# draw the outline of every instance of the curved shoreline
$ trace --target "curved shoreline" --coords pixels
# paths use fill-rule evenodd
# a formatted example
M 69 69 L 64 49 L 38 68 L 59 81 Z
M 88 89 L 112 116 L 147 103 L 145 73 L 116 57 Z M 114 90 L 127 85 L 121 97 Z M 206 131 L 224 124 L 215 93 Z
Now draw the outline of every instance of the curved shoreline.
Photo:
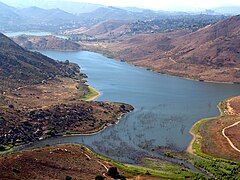
M 114 125 L 117 125 L 120 121 L 127 113 L 123 114 L 125 113 L 122 114 L 118 117 L 116 122 L 114 123 L 108 123 L 103 125 L 97 129 L 92 131 L 93 132 L 83 133 L 73 133 L 75 132 L 71 133 L 70 131 L 70 134 L 59 134 L 59 136 L 66 137 L 82 136 L 90 136 L 98 134 L 104 131 L 105 129 Z
M 220 102 L 218 105 L 219 115 L 214 117 L 206 118 L 202 119 L 198 121 L 194 124 L 189 132 L 192 136 L 192 139 L 187 148 L 186 151 L 187 152 L 194 155 L 199 155 L 198 153 L 202 154 L 207 156 L 217 158 L 213 156 L 202 152 L 201 147 L 201 143 L 202 137 L 199 133 L 199 128 L 205 123 L 210 120 L 212 120 L 220 118 L 226 115 L 227 117 L 226 110 L 228 108 L 229 108 L 227 103 L 230 100 L 235 97 L 230 97 L 225 100 Z M 231 127 L 233 127 L 239 124 L 240 124 L 240 121 L 238 121 L 222 129 L 221 132 L 222 136 L 226 139 L 231 147 L 238 152 L 240 152 L 240 151 L 232 142 L 227 136 L 225 133 L 225 130 Z M 194 145 L 199 147 L 200 148 L 200 152 L 196 153 L 197 149 L 196 146 L 194 149 Z M 231 113 L 232 112 L 227 111 L 227 113 Z
M 189 132 L 192 136 L 192 139 L 187 148 L 186 151 L 191 154 L 195 154 L 194 151 L 193 146 L 196 141 L 201 139 L 202 137 L 199 135 L 198 135 L 196 131 L 198 131 L 199 127 L 204 123 L 207 121 L 218 118 L 224 115 L 224 111 L 221 107 L 222 102 L 220 102 L 217 106 L 217 107 L 219 111 L 219 115 L 214 117 L 206 118 L 201 119 L 195 123 L 192 127 Z M 226 101 L 225 99 L 224 103 Z

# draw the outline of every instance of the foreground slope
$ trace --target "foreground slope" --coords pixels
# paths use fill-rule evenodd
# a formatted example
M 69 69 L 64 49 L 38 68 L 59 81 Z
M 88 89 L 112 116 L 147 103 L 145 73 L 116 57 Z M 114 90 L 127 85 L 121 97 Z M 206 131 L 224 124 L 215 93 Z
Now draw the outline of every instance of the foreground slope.
M 79 71 L 78 67 L 72 64 L 63 64 L 65 63 L 55 61 L 39 53 L 27 51 L 18 45 L 2 34 L 0 34 L 0 77 L 1 81 L 0 82 L 1 88 L 15 86 L 16 84 L 21 85 L 33 84 L 42 82 L 44 80 L 50 79 L 60 75 L 64 77 L 69 77 L 72 75 L 76 75 Z
M 96 96 L 92 89 L 85 84 L 84 75 L 80 73 L 80 68 L 75 64 L 69 63 L 69 61 L 63 62 L 59 62 L 37 53 L 28 51 L 24 49 L 5 36 L 0 34 L 0 84 L 1 89 L 0 98 L 0 144 L 4 146 L 9 145 L 19 145 L 58 135 L 76 133 L 91 133 L 103 129 L 107 124 L 117 122 L 119 117 L 133 109 L 130 105 L 117 103 L 87 102 L 81 100 L 91 96 L 92 95 Z

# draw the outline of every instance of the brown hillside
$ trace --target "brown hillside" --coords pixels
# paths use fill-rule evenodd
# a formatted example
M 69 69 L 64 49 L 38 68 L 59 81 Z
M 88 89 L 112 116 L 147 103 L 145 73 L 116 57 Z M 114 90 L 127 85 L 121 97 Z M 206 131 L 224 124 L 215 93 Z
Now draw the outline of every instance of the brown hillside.
M 8 38 L 2 34 L 0 34 L 0 86 L 2 90 L 6 87 L 15 87 L 16 84 L 21 85 L 31 84 L 35 84 L 43 81 L 44 80 L 53 78 L 57 76 L 70 76 L 74 75 L 79 72 L 79 68 L 72 64 L 67 64 L 60 62 L 58 62 L 43 55 L 39 53 L 27 51 Z
M 169 33 L 148 34 L 146 35 L 142 34 L 134 36 L 125 40 L 112 43 L 92 44 L 85 45 L 90 49 L 101 51 L 103 51 L 116 58 L 123 59 L 136 65 L 147 67 L 162 73 L 164 73 L 196 79 L 212 81 L 231 82 L 240 82 L 240 15 L 239 15 L 201 29 L 192 33 L 188 33 L 185 31 L 180 31 Z
M 126 23 L 124 21 L 116 20 L 108 20 L 99 23 L 89 28 L 83 28 L 83 27 L 76 29 L 64 31 L 66 32 L 64 33 L 69 35 L 72 34 L 83 34 L 91 36 L 96 36 L 100 35 L 102 36 L 107 33 L 109 33 L 114 30 L 120 27 Z
M 60 38 L 53 36 L 21 36 L 17 37 L 14 37 L 13 40 L 18 44 L 23 47 L 28 49 L 43 50 L 52 50 L 69 51 L 76 51 L 81 50 L 81 46 L 78 44 L 69 40 Z

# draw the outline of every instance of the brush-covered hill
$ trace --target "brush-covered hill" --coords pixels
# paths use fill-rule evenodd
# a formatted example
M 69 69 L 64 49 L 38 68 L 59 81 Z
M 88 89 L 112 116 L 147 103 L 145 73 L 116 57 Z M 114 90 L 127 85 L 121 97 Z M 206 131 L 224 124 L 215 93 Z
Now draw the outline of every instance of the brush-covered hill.
M 51 36 L 26 36 L 24 35 L 20 36 L 11 38 L 15 41 L 14 42 L 27 49 L 42 50 L 52 50 L 69 51 L 77 51 L 81 50 L 81 46 L 78 44 L 69 40 L 65 39 L 64 39 L 50 35 Z
M 15 87 L 16 85 L 20 85 L 33 84 L 41 82 L 44 80 L 51 79 L 57 76 L 70 76 L 79 72 L 79 68 L 73 64 L 69 64 L 58 62 L 43 55 L 39 53 L 28 51 L 18 45 L 7 37 L 0 33 L 0 85 L 3 89 L 3 87 Z
M 58 62 L 39 53 L 28 51 L 18 45 L 10 39 L 0 33 L 0 125 L 0 148 L 3 145 L 19 145 L 58 135 L 62 135 L 70 132 L 89 133 L 94 132 L 99 130 L 109 123 L 114 123 L 124 114 L 132 110 L 133 107 L 119 103 L 89 102 L 83 101 L 85 99 L 97 97 L 98 93 L 94 90 L 89 88 L 85 83 L 84 75 L 81 74 L 78 66 L 67 61 L 63 62 Z
M 137 35 L 119 42 L 109 43 L 104 43 L 100 46 L 90 47 L 90 48 L 104 51 L 110 55 L 120 59 L 123 59 L 136 65 L 147 67 L 159 72 L 201 80 L 228 82 L 240 82 L 240 15 L 238 15 L 200 29 L 194 32 L 180 31 L 168 33 L 144 34 Z

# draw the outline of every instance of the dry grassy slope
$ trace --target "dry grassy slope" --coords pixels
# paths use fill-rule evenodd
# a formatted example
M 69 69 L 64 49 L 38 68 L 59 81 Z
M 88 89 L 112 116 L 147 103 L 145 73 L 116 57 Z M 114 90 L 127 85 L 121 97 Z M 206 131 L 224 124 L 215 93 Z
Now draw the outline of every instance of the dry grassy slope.
M 0 176 L 2 180 L 17 179 L 65 179 L 68 175 L 74 179 L 82 180 L 93 179 L 98 175 L 102 175 L 107 172 L 105 167 L 109 167 L 112 165 L 108 163 L 95 157 L 85 150 L 78 146 L 70 145 L 61 146 L 53 147 L 30 151 L 26 151 L 22 153 L 15 154 L 5 157 L 0 157 Z
M 123 22 L 125 21 L 113 20 L 108 20 L 103 22 L 102 22 L 92 27 L 84 33 L 87 33 L 85 34 L 93 36 L 98 35 L 108 33 L 108 32 L 118 28 L 126 23 Z
M 69 30 L 65 31 L 65 34 L 69 35 L 74 34 L 82 34 L 96 37 L 100 39 L 103 39 L 114 36 L 117 36 L 122 33 L 126 31 L 125 29 L 127 25 L 126 22 L 127 21 L 115 20 L 108 20 L 101 22 L 89 28 L 84 28 L 82 27 L 77 29 Z
M 76 51 L 81 50 L 81 46 L 78 44 L 69 40 L 64 39 L 53 36 L 21 36 L 17 37 L 14 37 L 13 40 L 18 44 L 24 48 L 30 49 L 43 50 L 53 50 L 70 51 Z
M 21 47 L 11 40 L 2 34 L 0 34 L 0 86 L 2 90 L 5 87 L 16 87 L 16 83 L 19 87 L 19 85 L 33 84 L 41 82 L 43 80 L 56 77 L 57 75 L 64 76 L 70 76 L 74 74 L 79 72 L 79 67 L 71 64 L 66 64 L 58 62 L 43 55 L 42 54 L 28 51 Z
M 204 65 L 208 65 L 220 68 L 223 67 L 240 67 L 240 35 L 240 16 L 236 16 L 223 21 L 218 23 L 214 25 L 208 26 L 199 30 L 195 32 L 179 38 L 172 43 L 175 47 L 171 52 L 172 57 L 180 62 L 188 61 L 185 63 L 199 64 Z
M 143 35 L 137 35 L 119 42 L 103 44 L 97 48 L 103 51 L 111 52 L 111 54 L 117 58 L 122 59 L 141 66 L 148 67 L 160 72 L 197 79 L 215 81 L 240 82 L 240 15 L 239 15 L 206 27 L 192 33 L 188 33 L 179 31 L 172 33 L 166 33 Z

